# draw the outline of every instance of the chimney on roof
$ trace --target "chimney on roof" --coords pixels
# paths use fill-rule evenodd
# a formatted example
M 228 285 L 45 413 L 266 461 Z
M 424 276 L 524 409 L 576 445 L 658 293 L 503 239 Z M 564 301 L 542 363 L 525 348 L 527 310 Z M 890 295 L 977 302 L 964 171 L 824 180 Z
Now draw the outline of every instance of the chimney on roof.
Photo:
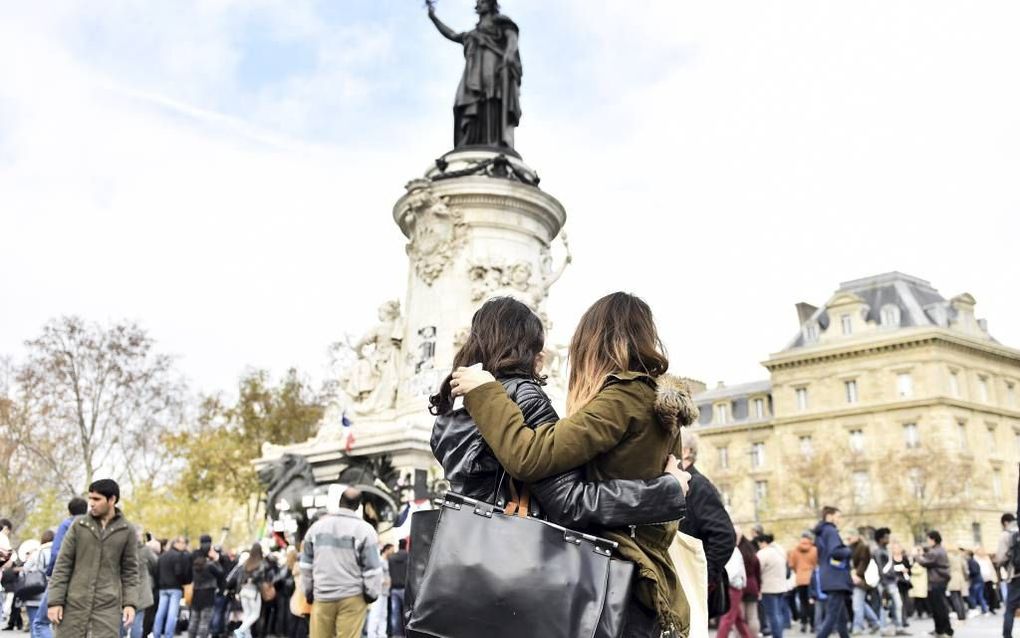
M 804 324 L 818 309 L 817 307 L 805 302 L 801 302 L 796 304 L 799 322 L 800 325 Z
M 986 333 L 988 332 L 988 323 L 987 319 L 978 319 L 977 321 L 978 325 L 981 330 L 982 331 Z

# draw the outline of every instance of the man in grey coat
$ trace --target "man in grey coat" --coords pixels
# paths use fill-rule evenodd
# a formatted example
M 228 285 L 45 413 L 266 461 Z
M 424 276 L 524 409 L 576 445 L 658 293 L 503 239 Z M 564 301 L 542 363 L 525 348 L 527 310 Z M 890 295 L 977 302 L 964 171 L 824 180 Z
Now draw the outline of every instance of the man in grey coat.
M 89 514 L 76 518 L 65 535 L 49 585 L 49 618 L 56 627 L 56 638 L 119 638 L 122 626 L 126 628 L 132 626 L 138 604 L 139 568 L 137 549 L 137 537 L 133 528 L 117 508 L 120 496 L 119 486 L 112 479 L 100 479 L 89 486 Z
M 946 595 L 947 587 L 950 577 L 950 565 L 948 555 L 942 544 L 942 537 L 938 531 L 933 530 L 927 533 L 928 546 L 923 553 L 917 556 L 917 562 L 927 569 L 928 577 L 928 599 L 935 625 L 935 638 L 943 638 L 954 635 L 949 616 L 949 610 Z

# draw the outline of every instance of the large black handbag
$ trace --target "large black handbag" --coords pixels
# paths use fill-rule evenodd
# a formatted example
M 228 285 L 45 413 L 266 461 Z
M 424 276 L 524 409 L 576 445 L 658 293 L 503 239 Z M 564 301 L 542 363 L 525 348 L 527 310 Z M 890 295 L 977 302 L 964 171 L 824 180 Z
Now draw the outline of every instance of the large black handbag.
M 36 569 L 25 571 L 18 575 L 18 580 L 15 586 L 15 594 L 22 600 L 28 600 L 32 599 L 46 591 L 47 585 L 47 578 L 43 571 Z
M 537 518 L 510 515 L 494 505 L 449 492 L 436 511 L 415 513 L 412 518 L 410 559 L 405 595 L 408 636 L 422 638 L 517 638 L 535 636 L 546 638 L 615 638 L 623 631 L 634 572 L 634 564 L 610 558 L 616 542 L 577 532 Z

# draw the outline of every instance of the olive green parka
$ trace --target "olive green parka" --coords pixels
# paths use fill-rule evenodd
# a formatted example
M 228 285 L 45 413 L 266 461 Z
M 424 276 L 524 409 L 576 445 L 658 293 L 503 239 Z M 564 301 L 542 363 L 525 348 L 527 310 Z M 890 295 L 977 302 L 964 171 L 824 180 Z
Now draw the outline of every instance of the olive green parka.
M 585 465 L 589 480 L 622 479 L 654 479 L 662 474 L 669 454 L 681 455 L 679 427 L 693 423 L 698 413 L 687 383 L 668 374 L 656 378 L 641 372 L 622 372 L 609 375 L 600 391 L 584 408 L 567 418 L 532 429 L 527 426 L 517 405 L 510 400 L 500 383 L 494 382 L 477 387 L 465 396 L 465 406 L 498 460 L 513 477 L 529 483 Z M 690 609 L 668 551 L 679 525 L 673 521 L 660 524 L 634 526 L 628 529 L 597 529 L 592 531 L 618 543 L 617 556 L 635 563 L 638 579 L 635 585 L 635 596 L 645 607 L 656 612 L 663 628 L 673 628 L 679 636 L 687 636 L 690 628 Z
M 119 638 L 123 611 L 127 606 L 137 609 L 139 582 L 138 542 L 134 528 L 118 510 L 104 529 L 98 520 L 88 515 L 76 517 L 63 539 L 54 569 L 48 585 L 48 607 L 63 606 L 63 620 L 54 628 L 56 638 Z

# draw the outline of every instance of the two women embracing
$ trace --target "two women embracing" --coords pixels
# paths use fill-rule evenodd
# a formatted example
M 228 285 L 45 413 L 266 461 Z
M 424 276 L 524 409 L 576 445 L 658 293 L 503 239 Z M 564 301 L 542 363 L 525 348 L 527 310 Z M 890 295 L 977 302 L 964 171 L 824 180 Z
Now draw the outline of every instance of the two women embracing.
M 635 563 L 635 579 L 623 637 L 687 636 L 690 622 L 689 608 L 668 551 L 683 515 L 690 476 L 679 468 L 680 430 L 698 417 L 687 383 L 666 373 L 669 363 L 648 305 L 638 297 L 618 292 L 598 300 L 582 317 L 569 346 L 570 369 L 566 418 L 560 418 L 541 386 L 545 337 L 542 322 L 526 305 L 511 298 L 495 298 L 485 303 L 474 315 L 468 339 L 455 356 L 453 371 L 430 401 L 436 418 L 431 445 L 454 491 L 479 500 L 498 503 L 509 500 L 504 472 L 526 485 L 538 502 L 531 512 L 561 526 L 602 536 L 618 543 L 616 557 Z M 462 409 L 454 406 L 457 396 L 464 399 Z

